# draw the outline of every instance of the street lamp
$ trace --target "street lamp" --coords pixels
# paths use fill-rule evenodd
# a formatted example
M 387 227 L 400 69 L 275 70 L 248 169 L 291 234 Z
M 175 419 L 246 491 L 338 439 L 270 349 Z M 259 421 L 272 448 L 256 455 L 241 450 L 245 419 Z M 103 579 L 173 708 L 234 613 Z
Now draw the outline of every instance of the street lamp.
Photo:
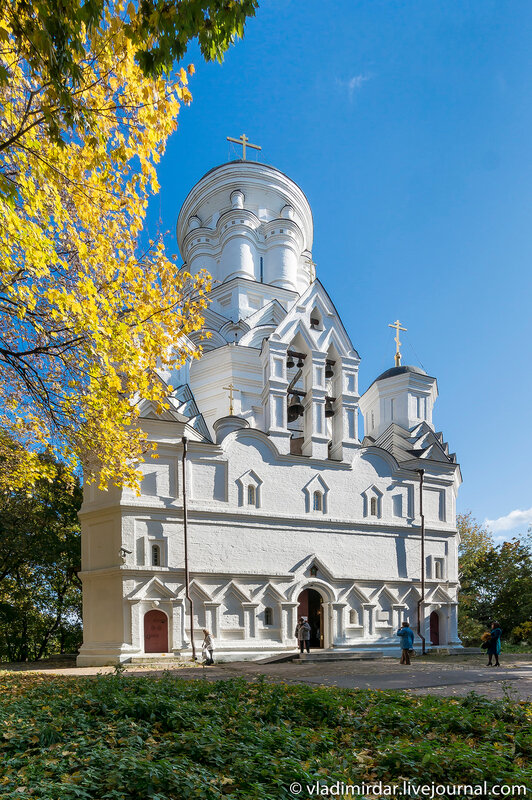
M 415 471 L 419 474 L 420 484 L 420 499 L 419 504 L 421 524 L 421 595 L 417 605 L 418 615 L 418 634 L 422 642 L 422 654 L 426 655 L 426 645 L 425 638 L 421 632 L 424 627 L 424 623 L 425 579 L 425 527 L 423 509 L 423 489 L 424 469 L 418 469 Z M 422 623 L 421 615 L 423 615 L 423 627 Z
M 190 637 L 192 652 L 192 660 L 196 661 L 196 653 L 195 649 L 193 625 L 194 625 L 193 602 L 190 594 L 189 583 L 190 585 L 188 558 L 188 529 L 187 506 L 186 481 L 186 467 L 187 445 L 187 438 L 183 435 L 182 440 L 183 451 L 182 458 L 182 473 L 183 495 L 183 517 L 184 539 L 184 559 L 185 581 L 185 596 L 189 603 L 190 613 Z

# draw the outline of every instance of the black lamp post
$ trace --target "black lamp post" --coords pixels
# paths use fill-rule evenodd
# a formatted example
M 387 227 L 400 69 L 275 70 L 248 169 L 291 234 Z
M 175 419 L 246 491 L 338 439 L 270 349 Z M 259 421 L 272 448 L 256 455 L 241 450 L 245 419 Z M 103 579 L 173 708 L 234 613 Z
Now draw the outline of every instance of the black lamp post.
M 184 537 L 184 559 L 185 581 L 185 596 L 189 603 L 190 615 L 190 637 L 192 652 L 192 660 L 196 661 L 196 656 L 193 625 L 194 625 L 193 604 L 189 587 L 190 583 L 188 557 L 188 529 L 187 506 L 186 479 L 187 438 L 183 435 L 182 440 L 183 451 L 182 458 L 182 472 L 183 494 L 183 515 Z
M 421 615 L 423 615 L 423 624 L 424 620 L 425 582 L 425 526 L 423 510 L 423 489 L 424 469 L 418 469 L 415 471 L 419 474 L 420 484 L 420 501 L 421 539 L 421 596 L 418 602 L 418 634 L 422 642 L 422 654 L 426 655 L 426 643 L 425 638 L 422 633 Z

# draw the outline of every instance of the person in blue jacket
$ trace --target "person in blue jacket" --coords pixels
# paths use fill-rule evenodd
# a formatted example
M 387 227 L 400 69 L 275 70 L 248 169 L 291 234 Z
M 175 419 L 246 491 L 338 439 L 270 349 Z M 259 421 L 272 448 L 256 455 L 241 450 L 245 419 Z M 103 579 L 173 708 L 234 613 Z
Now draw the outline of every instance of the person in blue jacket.
M 493 666 L 492 661 L 493 656 L 495 656 L 495 666 L 500 666 L 499 661 L 499 656 L 501 649 L 501 638 L 502 632 L 497 622 L 492 622 L 491 627 L 491 637 L 488 641 L 487 653 L 488 655 L 488 666 Z
M 413 649 L 414 636 L 414 632 L 409 626 L 408 622 L 404 621 L 401 628 L 397 632 L 397 636 L 401 637 L 401 643 L 402 653 L 400 663 L 408 665 L 411 663 L 409 651 Z

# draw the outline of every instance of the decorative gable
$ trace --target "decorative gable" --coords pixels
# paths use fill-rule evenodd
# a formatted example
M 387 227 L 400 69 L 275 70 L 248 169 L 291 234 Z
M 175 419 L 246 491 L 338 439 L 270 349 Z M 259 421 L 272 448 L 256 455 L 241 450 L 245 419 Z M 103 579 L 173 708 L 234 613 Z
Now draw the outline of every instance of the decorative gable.
M 238 505 L 242 507 L 249 507 L 260 508 L 262 500 L 262 486 L 263 482 L 253 470 L 248 470 L 236 480 L 238 491 Z
M 319 514 L 328 514 L 328 502 L 329 487 L 321 475 L 317 474 L 303 487 L 303 491 L 305 499 L 305 511 Z

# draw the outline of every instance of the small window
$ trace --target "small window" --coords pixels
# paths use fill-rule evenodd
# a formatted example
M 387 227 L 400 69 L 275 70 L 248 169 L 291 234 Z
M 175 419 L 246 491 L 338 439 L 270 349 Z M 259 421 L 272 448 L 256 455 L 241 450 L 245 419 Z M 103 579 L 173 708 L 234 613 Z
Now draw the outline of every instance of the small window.
M 264 625 L 269 626 L 273 625 L 273 609 L 270 607 L 266 607 L 264 610 Z
M 159 566 L 161 562 L 160 559 L 160 549 L 159 545 L 152 545 L 151 551 L 152 555 L 152 566 Z
M 316 511 L 322 511 L 322 493 L 319 491 L 315 491 L 313 494 L 313 510 Z
M 374 413 L 372 410 L 371 415 L 371 429 L 373 430 L 375 426 L 375 420 Z
M 390 401 L 390 417 L 393 422 L 394 419 L 394 401 L 393 397 Z
M 442 579 L 443 577 L 443 565 L 441 559 L 436 559 L 434 563 L 434 567 L 435 577 L 437 579 Z
M 358 625 L 359 621 L 358 615 L 358 611 L 355 609 L 351 609 L 349 613 L 349 619 L 350 625 Z
M 376 497 L 372 497 L 370 501 L 370 512 L 371 516 L 378 516 L 378 504 L 377 499 Z
M 254 485 L 250 484 L 249 486 L 248 484 L 248 505 L 256 505 L 256 488 Z

